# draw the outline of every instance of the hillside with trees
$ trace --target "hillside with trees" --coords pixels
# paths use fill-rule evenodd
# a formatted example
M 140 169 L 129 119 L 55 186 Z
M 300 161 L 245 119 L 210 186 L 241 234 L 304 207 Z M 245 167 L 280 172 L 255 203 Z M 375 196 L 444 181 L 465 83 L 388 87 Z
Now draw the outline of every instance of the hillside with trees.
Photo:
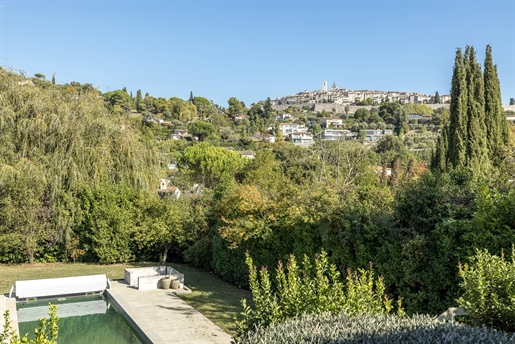
M 432 109 L 420 104 L 382 103 L 377 110 L 360 109 L 353 114 L 314 113 L 307 109 L 289 108 L 284 116 L 274 111 L 269 100 L 248 106 L 234 97 L 229 99 L 226 108 L 191 93 L 188 101 L 177 97 L 163 98 L 120 90 L 102 93 L 88 84 L 72 83 L 63 85 L 0 69 L 0 263 L 45 262 L 53 261 L 119 263 L 134 261 L 186 262 L 213 272 L 237 286 L 251 289 L 255 295 L 267 295 L 261 310 L 246 308 L 249 324 L 269 325 L 298 314 L 288 293 L 299 293 L 292 281 L 308 275 L 328 291 L 309 307 L 332 311 L 321 300 L 338 299 L 351 308 L 367 278 L 375 288 L 368 293 L 377 305 L 375 314 L 386 314 L 394 310 L 400 315 L 422 313 L 436 315 L 455 304 L 463 293 L 460 263 L 472 263 L 479 249 L 511 260 L 515 233 L 515 194 L 512 181 L 515 162 L 515 126 L 508 123 L 502 110 L 499 82 L 489 45 L 483 68 L 476 60 L 474 48 L 457 49 L 452 84 L 450 109 Z M 321 129 L 321 118 L 340 117 L 344 129 L 354 133 L 354 139 L 329 141 L 316 138 L 309 148 L 297 146 L 279 130 L 281 122 L 302 124 L 315 136 Z M 366 141 L 361 134 L 372 127 L 393 130 L 376 142 Z M 296 256 L 303 267 L 288 280 Z M 268 266 L 267 273 L 258 274 L 254 267 Z M 263 139 L 275 135 L 275 143 Z M 273 307 L 282 304 L 279 314 Z

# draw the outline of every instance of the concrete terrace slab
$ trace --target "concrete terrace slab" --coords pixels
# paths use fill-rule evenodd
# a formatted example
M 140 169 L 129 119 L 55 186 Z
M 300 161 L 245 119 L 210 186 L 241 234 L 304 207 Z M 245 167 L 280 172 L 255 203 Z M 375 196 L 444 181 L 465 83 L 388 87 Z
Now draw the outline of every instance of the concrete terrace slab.
M 123 281 L 111 281 L 111 289 L 106 290 L 113 302 L 127 318 L 149 343 L 157 344 L 174 343 L 209 344 L 231 344 L 231 337 L 221 329 L 170 291 L 161 289 L 149 290 L 138 290 Z
M 4 327 L 4 320 L 3 316 L 6 310 L 9 310 L 9 314 L 11 323 L 11 325 L 15 330 L 18 334 L 18 320 L 16 306 L 16 298 L 9 298 L 8 295 L 0 295 L 0 332 L 2 332 Z

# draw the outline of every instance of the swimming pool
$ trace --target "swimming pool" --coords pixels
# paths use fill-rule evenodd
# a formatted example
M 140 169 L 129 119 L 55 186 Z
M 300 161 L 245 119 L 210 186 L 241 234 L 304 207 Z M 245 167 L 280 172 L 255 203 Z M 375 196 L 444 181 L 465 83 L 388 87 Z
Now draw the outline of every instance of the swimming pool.
M 29 334 L 29 339 L 34 338 L 34 329 L 38 327 L 40 319 L 44 317 L 48 318 L 48 306 L 50 302 L 58 307 L 57 311 L 59 331 L 58 342 L 63 343 L 86 344 L 104 343 L 115 344 L 141 344 L 145 343 L 137 333 L 128 323 L 124 317 L 109 300 L 105 295 L 96 295 L 92 296 L 78 296 L 55 299 L 17 302 L 18 326 L 20 335 Z

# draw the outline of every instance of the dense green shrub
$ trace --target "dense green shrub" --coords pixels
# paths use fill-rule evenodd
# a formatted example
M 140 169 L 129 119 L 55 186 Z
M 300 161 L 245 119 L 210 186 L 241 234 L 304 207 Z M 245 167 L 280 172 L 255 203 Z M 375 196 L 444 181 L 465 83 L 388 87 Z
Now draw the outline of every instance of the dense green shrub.
M 468 230 L 473 213 L 474 196 L 472 187 L 459 185 L 454 176 L 447 174 L 432 174 L 428 173 L 417 179 L 413 180 L 399 187 L 394 203 L 394 225 L 384 229 L 385 234 L 381 248 L 384 252 L 372 259 L 379 273 L 384 276 L 388 292 L 393 295 L 398 294 L 403 296 L 408 314 L 421 313 L 438 314 L 454 304 L 454 300 L 459 296 L 458 262 L 469 256 L 470 244 L 462 239 Z
M 322 251 L 313 261 L 306 256 L 298 266 L 295 256 L 291 255 L 285 267 L 280 261 L 276 272 L 277 290 L 272 289 L 272 282 L 267 269 L 263 268 L 258 272 L 252 260 L 247 253 L 246 261 L 250 271 L 249 282 L 252 293 L 253 308 L 248 306 L 242 301 L 244 308 L 244 320 L 238 323 L 238 336 L 243 334 L 254 328 L 266 326 L 284 321 L 302 314 L 325 313 L 337 314 L 344 310 L 350 314 L 387 314 L 393 309 L 392 303 L 385 293 L 385 289 L 382 278 L 375 278 L 372 269 L 368 271 L 363 269 L 356 272 L 349 271 L 345 283 L 340 279 L 340 274 L 334 264 L 330 264 L 326 253 Z M 398 314 L 405 314 L 398 301 Z
M 213 258 L 212 263 L 212 267 L 216 273 L 220 275 L 223 279 L 238 286 L 246 286 L 248 281 L 248 273 L 245 267 L 244 260 L 245 254 L 242 248 L 240 247 L 232 249 L 228 247 L 228 243 L 222 238 L 216 235 L 212 240 L 212 251 Z
M 499 256 L 491 255 L 487 250 L 477 251 L 476 255 L 472 257 L 470 265 L 466 264 L 459 266 L 459 274 L 462 279 L 461 286 L 464 290 L 464 294 L 457 300 L 460 306 L 469 312 L 467 319 L 472 323 L 479 326 L 484 324 L 505 331 L 515 332 L 515 261 L 513 257 L 514 251 L 512 248 L 512 257 L 511 261 L 506 261 L 503 255 Z
M 510 247 L 515 241 L 515 189 L 502 190 L 489 188 L 483 185 L 478 189 L 475 200 L 476 210 L 471 225 L 470 231 L 465 235 L 464 239 L 471 243 L 470 247 L 483 249 L 487 249 L 491 254 L 500 255 L 503 250 L 508 253 L 510 252 Z M 475 252 L 471 249 L 467 256 L 472 256 Z M 481 228 L 481 230 L 476 229 Z
M 435 343 L 511 343 L 515 341 L 515 335 L 511 335 L 484 327 L 477 328 L 457 323 L 450 323 L 442 324 L 434 323 L 428 315 L 415 315 L 411 317 L 401 317 L 394 315 L 364 315 L 352 316 L 343 312 L 337 315 L 327 313 L 311 315 L 305 315 L 263 328 L 259 328 L 246 334 L 240 339 L 239 344 L 252 344 L 263 343 L 272 344 L 276 343 L 285 344 L 291 343 L 322 344 L 337 343 L 341 344 L 348 343 Z
M 112 184 L 106 183 L 96 188 L 86 188 L 80 193 L 81 207 L 83 214 L 83 220 L 77 230 L 77 233 L 81 239 L 84 249 L 92 260 L 104 263 L 112 263 L 127 262 L 135 259 L 130 245 L 134 230 L 135 199 L 137 192 L 127 185 L 121 184 Z

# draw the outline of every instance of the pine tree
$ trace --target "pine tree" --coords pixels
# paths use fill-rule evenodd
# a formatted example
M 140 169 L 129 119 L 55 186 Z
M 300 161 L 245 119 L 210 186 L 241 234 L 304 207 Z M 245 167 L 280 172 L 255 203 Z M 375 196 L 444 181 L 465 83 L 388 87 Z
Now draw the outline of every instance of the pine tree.
M 467 102 L 466 68 L 464 64 L 464 58 L 459 47 L 456 52 L 452 81 L 451 92 L 450 117 L 449 121 L 448 144 L 448 150 L 447 157 L 448 167 L 453 167 L 464 166 L 466 161 L 467 122 L 466 118 Z
M 508 143 L 508 130 L 507 123 L 502 105 L 500 86 L 496 67 L 493 63 L 491 46 L 487 44 L 484 65 L 485 108 L 485 125 L 486 125 L 489 154 L 492 159 L 495 156 L 500 147 Z

